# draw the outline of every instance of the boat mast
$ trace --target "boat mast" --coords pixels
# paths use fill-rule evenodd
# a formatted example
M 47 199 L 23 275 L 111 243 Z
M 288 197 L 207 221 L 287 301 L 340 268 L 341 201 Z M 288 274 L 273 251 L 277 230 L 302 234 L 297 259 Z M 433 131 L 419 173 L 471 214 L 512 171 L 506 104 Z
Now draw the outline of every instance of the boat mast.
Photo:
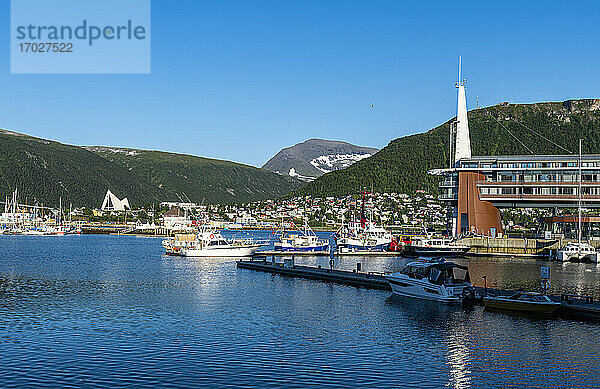
M 581 227 L 581 192 L 582 186 L 581 188 L 582 172 L 582 139 L 579 139 L 579 161 L 578 166 L 579 166 L 578 189 L 578 244 L 581 245 L 581 238 L 582 234 Z

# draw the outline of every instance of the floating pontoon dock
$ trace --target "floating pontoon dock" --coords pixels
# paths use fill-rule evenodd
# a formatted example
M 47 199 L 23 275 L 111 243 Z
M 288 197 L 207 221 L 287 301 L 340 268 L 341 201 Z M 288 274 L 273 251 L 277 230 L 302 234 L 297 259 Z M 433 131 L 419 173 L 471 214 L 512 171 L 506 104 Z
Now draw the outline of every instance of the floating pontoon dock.
M 265 256 L 253 258 L 249 260 L 237 261 L 237 268 L 261 271 L 285 276 L 302 278 L 379 290 L 391 291 L 391 287 L 382 273 L 374 272 L 361 272 L 359 267 L 353 271 L 337 270 L 329 268 L 295 265 L 292 258 L 283 263 L 275 261 L 275 256 L 271 256 L 270 260 Z M 561 296 L 549 296 L 552 300 L 561 302 L 561 308 L 557 311 L 558 316 L 577 319 L 600 320 L 600 303 L 589 296 L 563 295 Z M 488 293 L 499 295 L 511 295 L 513 291 L 493 289 L 489 288 L 475 287 L 478 296 Z M 483 304 L 480 297 L 469 300 L 474 304 Z
M 302 266 L 298 265 L 286 266 L 282 263 L 275 263 L 272 261 L 267 261 L 266 257 L 260 260 L 238 261 L 236 267 L 267 272 L 276 274 L 338 283 L 347 285 L 358 286 L 371 289 L 386 290 L 391 291 L 390 285 L 381 273 L 374 273 L 352 272 L 318 267 Z
M 261 257 L 262 256 L 329 256 L 331 252 L 327 251 L 315 251 L 311 252 L 307 251 L 300 251 L 296 252 L 286 251 L 278 251 L 271 250 L 267 251 L 259 251 L 255 253 L 255 256 Z M 340 252 L 336 251 L 334 254 L 335 256 L 374 257 L 401 257 L 401 252 L 368 251 Z

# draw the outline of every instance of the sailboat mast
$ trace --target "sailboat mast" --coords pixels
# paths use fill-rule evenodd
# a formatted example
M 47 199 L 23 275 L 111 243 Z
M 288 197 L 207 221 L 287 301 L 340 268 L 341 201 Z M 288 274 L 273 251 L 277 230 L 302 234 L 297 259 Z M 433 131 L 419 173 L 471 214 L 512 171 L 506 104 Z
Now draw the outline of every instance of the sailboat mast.
M 579 161 L 578 166 L 579 166 L 578 189 L 578 243 L 581 244 L 581 238 L 582 234 L 581 225 L 581 192 L 582 186 L 581 188 L 582 174 L 582 139 L 579 139 Z

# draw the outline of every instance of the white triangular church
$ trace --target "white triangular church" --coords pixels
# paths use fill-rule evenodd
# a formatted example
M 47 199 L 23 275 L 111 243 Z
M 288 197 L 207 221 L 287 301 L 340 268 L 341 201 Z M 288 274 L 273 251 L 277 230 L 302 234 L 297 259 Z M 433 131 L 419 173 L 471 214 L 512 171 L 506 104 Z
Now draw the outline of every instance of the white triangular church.
M 101 210 L 104 211 L 123 211 L 127 209 L 131 209 L 127 198 L 124 198 L 121 200 L 116 196 L 108 189 L 103 202 Z

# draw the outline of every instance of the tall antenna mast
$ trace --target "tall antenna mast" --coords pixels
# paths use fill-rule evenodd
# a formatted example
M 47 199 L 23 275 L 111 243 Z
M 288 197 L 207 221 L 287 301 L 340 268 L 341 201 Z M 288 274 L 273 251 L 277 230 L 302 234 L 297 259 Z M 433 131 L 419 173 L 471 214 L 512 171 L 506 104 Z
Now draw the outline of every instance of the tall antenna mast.
M 459 61 L 458 78 L 458 85 L 462 85 L 461 76 L 461 70 L 462 58 L 459 54 Z

